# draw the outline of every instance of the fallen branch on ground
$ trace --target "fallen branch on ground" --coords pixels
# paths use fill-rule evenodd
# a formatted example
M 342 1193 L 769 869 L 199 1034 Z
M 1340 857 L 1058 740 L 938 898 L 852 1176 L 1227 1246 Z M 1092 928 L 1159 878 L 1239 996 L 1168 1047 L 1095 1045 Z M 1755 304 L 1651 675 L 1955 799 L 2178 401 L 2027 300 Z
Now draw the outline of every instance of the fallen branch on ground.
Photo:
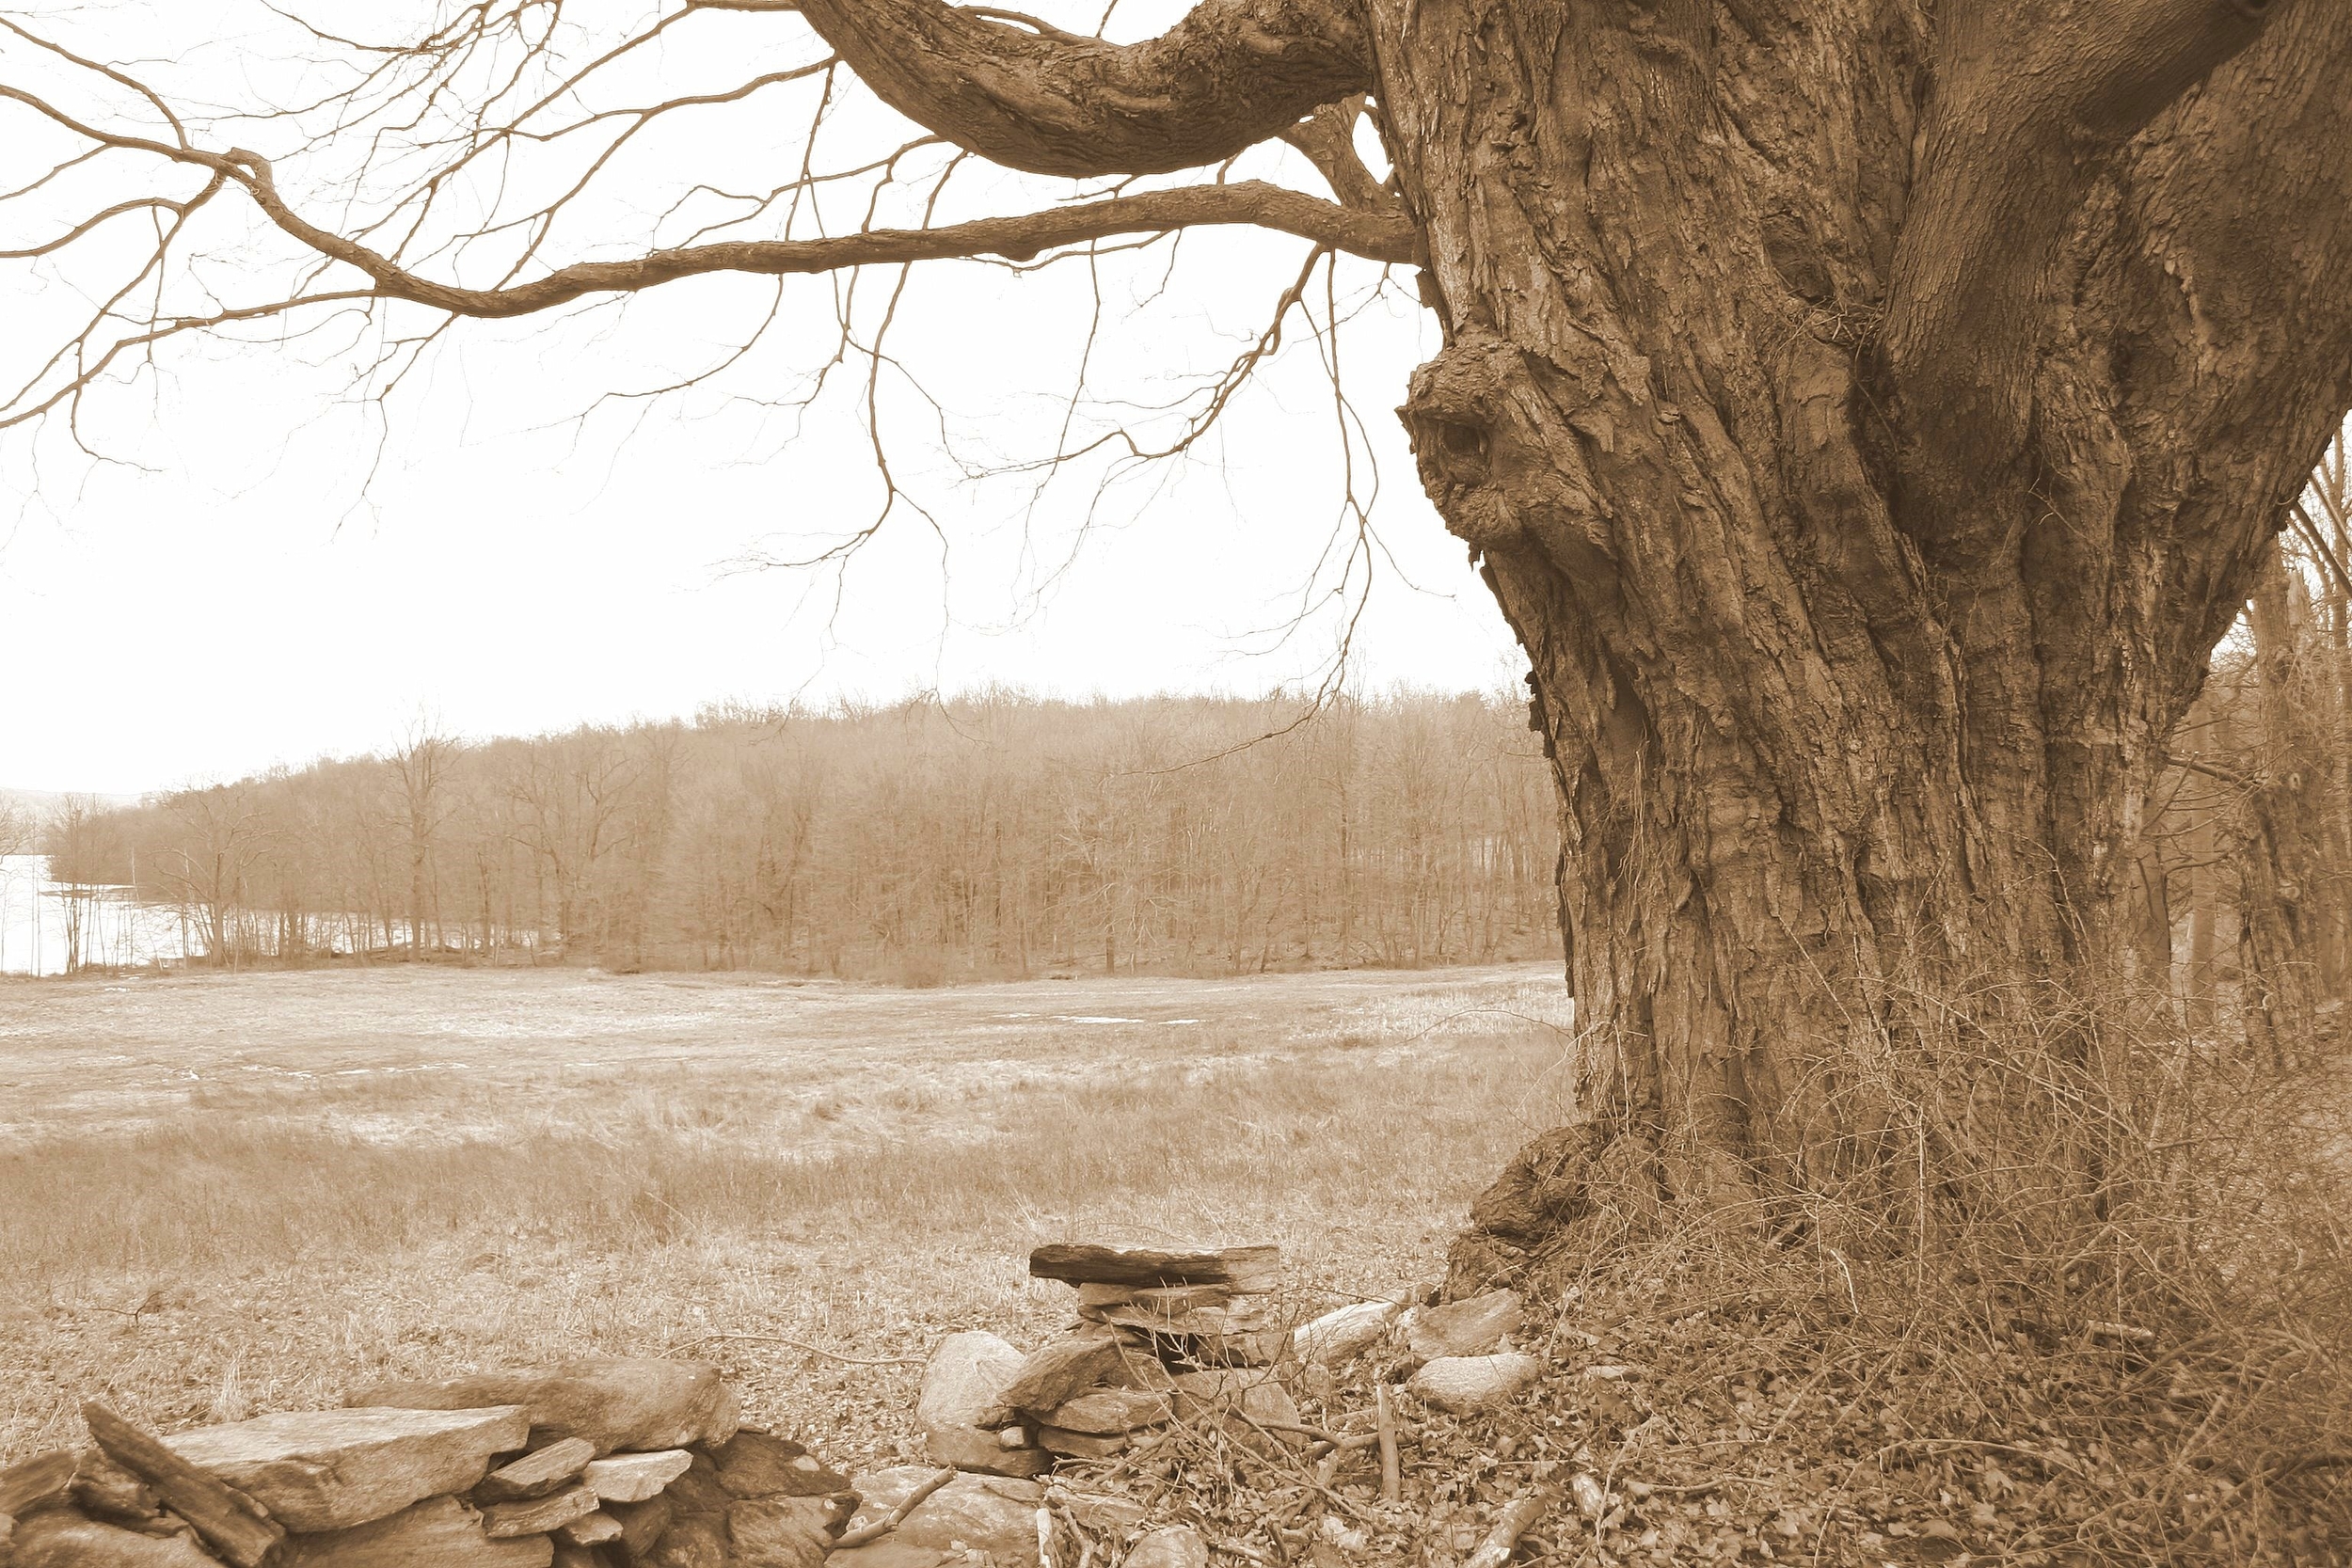
M 833 1542 L 829 1550 L 838 1550 L 867 1544 L 894 1529 L 923 1501 L 955 1478 L 959 1472 L 951 1466 L 941 1470 L 917 1487 L 900 1503 L 874 1524 L 847 1532 Z

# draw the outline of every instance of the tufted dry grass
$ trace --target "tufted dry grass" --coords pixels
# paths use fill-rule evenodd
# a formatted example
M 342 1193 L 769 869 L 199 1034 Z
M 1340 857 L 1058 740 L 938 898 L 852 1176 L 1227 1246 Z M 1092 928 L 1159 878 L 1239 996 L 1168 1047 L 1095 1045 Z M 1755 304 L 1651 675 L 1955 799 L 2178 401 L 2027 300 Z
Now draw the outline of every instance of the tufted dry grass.
M 973 1325 L 1036 1334 L 1067 1317 L 1067 1289 L 1025 1279 L 1025 1251 L 1042 1239 L 1279 1241 L 1306 1303 L 1434 1280 L 1467 1200 L 1527 1135 L 1558 1117 L 1565 1004 L 1554 971 L 1525 966 L 1469 972 L 1276 976 L 1248 982 L 1083 981 L 928 992 L 532 972 L 346 972 L 0 988 L 0 1464 L 79 1435 L 73 1409 L 95 1396 L 158 1428 L 326 1402 L 358 1381 L 578 1353 L 689 1350 L 726 1365 L 755 1414 L 852 1463 L 897 1456 L 907 1433 L 919 1358 L 944 1333 Z

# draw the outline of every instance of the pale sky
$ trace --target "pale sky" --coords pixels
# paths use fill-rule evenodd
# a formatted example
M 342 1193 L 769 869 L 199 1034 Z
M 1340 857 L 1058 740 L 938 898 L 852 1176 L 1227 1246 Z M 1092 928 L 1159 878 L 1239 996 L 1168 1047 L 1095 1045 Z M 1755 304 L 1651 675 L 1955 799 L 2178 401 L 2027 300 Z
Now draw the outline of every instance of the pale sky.
M 844 578 L 746 562 L 795 555 L 870 521 L 881 492 L 858 372 L 843 372 L 805 418 L 775 407 L 833 351 L 833 283 L 705 278 L 552 320 L 457 324 L 382 407 L 349 399 L 353 358 L 334 341 L 191 347 L 89 405 L 83 429 L 114 462 L 94 466 L 51 429 L 0 434 L 0 642 L 9 698 L 0 728 L 0 786 L 130 793 L 382 746 L 421 713 L 467 736 L 556 730 L 584 721 L 681 715 L 718 699 L 819 701 L 1003 682 L 1062 694 L 1264 689 L 1318 675 L 1339 634 L 1334 566 L 1316 567 L 1343 521 L 1339 417 L 1318 344 L 1299 330 L 1189 459 L 1156 466 L 1098 498 L 1094 475 L 1073 469 L 1033 506 L 1034 476 L 963 483 L 936 438 L 944 420 L 960 462 L 999 467 L 1049 453 L 1083 357 L 1100 430 L 1105 403 L 1165 404 L 1241 352 L 1305 257 L 1303 241 L 1225 230 L 1100 263 L 1104 325 L 1086 356 L 1093 289 L 1083 261 L 1038 275 L 952 263 L 916 269 L 889 340 L 938 408 L 891 378 L 881 404 L 893 467 L 930 516 L 903 507 L 853 560 Z M 1494 688 L 1524 668 L 1486 591 L 1421 494 L 1393 409 L 1437 333 L 1401 288 L 1372 299 L 1376 266 L 1341 264 L 1342 370 L 1360 420 L 1352 459 L 1360 494 L 1377 464 L 1375 578 L 1349 665 L 1359 683 Z M 77 12 L 83 50 L 120 63 L 156 53 L 158 28 L 193 30 L 143 71 L 196 95 L 238 101 L 284 42 L 228 0 L 218 8 Z M 689 179 L 770 187 L 798 160 L 798 138 L 762 147 L 702 124 L 675 134 L 582 245 L 641 248 L 628 218 Z M 13 262 L 0 268 L 0 352 L 20 360 L 88 281 Z M 662 63 L 665 88 L 744 69 L 734 53 L 806 49 L 795 20 L 758 16 Z M 707 388 L 575 418 L 603 391 L 656 386 L 708 364 L 774 314 L 760 349 Z M 962 216 L 1068 198 L 1069 185 L 984 172 L 956 177 Z M 38 173 L 11 119 L 0 120 L 0 190 Z M 1319 190 L 1301 160 L 1286 150 L 1253 153 L 1241 169 Z M 887 112 L 851 104 L 840 146 L 890 136 Z M 60 216 L 0 205 L 0 250 Z M 1287 641 L 1256 634 L 1290 623 L 1304 599 L 1318 610 Z

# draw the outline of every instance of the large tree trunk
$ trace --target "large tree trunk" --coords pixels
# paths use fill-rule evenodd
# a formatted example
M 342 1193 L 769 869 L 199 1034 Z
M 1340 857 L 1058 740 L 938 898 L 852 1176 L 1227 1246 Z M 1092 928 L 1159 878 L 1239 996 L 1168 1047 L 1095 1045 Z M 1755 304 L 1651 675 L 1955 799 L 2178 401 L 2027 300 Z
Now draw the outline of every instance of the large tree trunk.
M 2193 698 L 2290 496 L 2345 404 L 2344 341 L 2281 342 L 2272 321 L 2306 291 L 2344 288 L 2344 265 L 2262 230 L 2263 213 L 2322 201 L 2342 235 L 2341 87 L 2308 64 L 2344 43 L 2334 8 L 2304 5 L 2261 34 L 2249 5 L 1991 6 L 2005 24 L 1930 35 L 1905 5 L 1566 4 L 1529 0 L 1389 0 L 1375 8 L 1381 103 L 1405 198 L 1427 236 L 1426 293 L 1448 335 L 1404 409 L 1428 493 L 1478 561 L 1525 649 L 1564 806 L 1563 899 L 1582 1039 L 1583 1132 L 1530 1152 L 1538 1162 L 1629 1134 L 1653 1155 L 1639 1166 L 1677 1198 L 1812 1181 L 1841 1145 L 1854 1076 L 1916 1019 L 1922 995 L 2027 1007 L 2103 969 L 2169 730 Z M 1478 1216 L 1511 1242 L 1531 1243 L 1543 1214 L 1490 1195 Z M 2260 138 L 2233 103 L 2263 95 Z

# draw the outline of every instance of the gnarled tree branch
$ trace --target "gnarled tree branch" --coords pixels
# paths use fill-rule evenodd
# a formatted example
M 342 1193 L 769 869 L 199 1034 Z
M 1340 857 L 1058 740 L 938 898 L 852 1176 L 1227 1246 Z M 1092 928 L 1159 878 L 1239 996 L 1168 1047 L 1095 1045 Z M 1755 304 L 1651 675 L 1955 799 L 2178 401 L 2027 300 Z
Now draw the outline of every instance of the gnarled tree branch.
M 2005 467 L 2024 454 L 2037 328 L 2046 318 L 2043 296 L 2063 234 L 2113 154 L 2190 87 L 2255 41 L 2269 17 L 2291 7 L 2248 0 L 2096 0 L 2055 8 L 2037 0 L 1963 0 L 1938 12 L 1937 87 L 1926 127 L 1922 161 L 1895 261 L 1882 341 L 1887 367 L 1919 444 L 1905 466 L 1930 505 L 1911 512 L 1930 534 L 1974 530 L 1984 523 L 1967 500 L 1970 475 Z
M 1203 0 L 1173 29 L 1153 40 L 1126 46 L 1022 28 L 934 0 L 799 0 L 794 8 L 881 99 L 926 128 L 1000 165 L 1035 173 L 1078 177 L 1166 172 L 1215 163 L 1282 133 L 1316 108 L 1373 86 L 1368 38 L 1348 0 Z

